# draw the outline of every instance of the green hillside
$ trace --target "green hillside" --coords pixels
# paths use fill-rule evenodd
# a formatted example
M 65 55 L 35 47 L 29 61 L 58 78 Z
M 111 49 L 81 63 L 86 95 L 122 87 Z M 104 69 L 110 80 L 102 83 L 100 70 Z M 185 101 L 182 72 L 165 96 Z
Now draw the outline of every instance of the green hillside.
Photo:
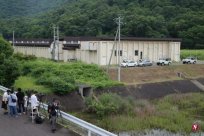
M 59 8 L 53 8 L 48 12 L 44 13 L 40 12 L 40 15 L 33 17 L 24 17 L 24 16 L 7 19 L 0 18 L 0 33 L 2 33 L 5 38 L 12 38 L 12 31 L 15 30 L 16 37 L 48 38 L 52 38 L 52 27 L 54 24 L 60 26 L 60 36 L 114 36 L 117 26 L 114 19 L 120 15 L 123 19 L 123 23 L 121 31 L 121 36 L 150 37 L 165 37 L 182 38 L 182 48 L 204 48 L 204 0 L 131 0 L 72 0 L 61 6 L 56 6 Z M 43 0 L 39 3 L 34 0 L 37 4 L 47 5 L 43 8 L 46 12 L 46 7 L 52 7 L 55 2 L 55 6 L 57 1 L 51 0 Z M 15 13 L 24 12 L 19 9 L 23 5 L 16 5 L 16 9 Z M 4 0 L 2 3 L 6 3 Z M 36 11 L 35 9 L 30 11 Z M 24 13 L 19 14 L 20 15 Z
M 1 11 L 0 14 L 0 18 L 6 18 L 22 16 L 27 16 L 36 15 L 36 14 L 51 10 L 55 9 L 55 8 L 60 6 L 69 1 L 70 0 L 0 0 L 0 7 Z

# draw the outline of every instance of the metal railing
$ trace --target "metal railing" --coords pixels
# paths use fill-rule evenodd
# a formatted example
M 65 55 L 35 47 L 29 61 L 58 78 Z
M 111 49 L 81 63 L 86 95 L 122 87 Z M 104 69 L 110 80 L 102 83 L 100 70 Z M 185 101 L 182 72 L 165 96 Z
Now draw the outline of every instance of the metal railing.
M 117 135 L 105 130 L 94 125 L 78 118 L 66 113 L 62 111 L 58 111 L 60 112 L 60 115 L 63 119 L 64 120 L 73 124 L 75 124 L 75 126 L 80 127 L 82 131 L 83 130 L 86 132 L 84 133 L 79 133 L 80 135 L 89 136 L 117 136 Z M 45 110 L 47 110 L 48 106 L 47 104 L 43 103 L 39 105 L 41 106 L 40 107 L 44 109 Z M 9 89 L 0 85 L 0 90 L 4 91 L 4 92 L 8 90 Z M 76 133 L 76 128 L 75 131 Z

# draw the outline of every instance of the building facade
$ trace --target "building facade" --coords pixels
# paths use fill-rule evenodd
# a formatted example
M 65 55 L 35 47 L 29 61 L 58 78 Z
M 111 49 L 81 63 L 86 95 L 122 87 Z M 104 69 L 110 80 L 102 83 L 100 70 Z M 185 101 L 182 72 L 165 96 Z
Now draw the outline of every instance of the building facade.
M 64 61 L 65 62 L 73 60 L 79 60 L 86 63 L 91 64 L 91 63 L 101 65 L 105 65 L 109 64 L 109 61 L 111 65 L 118 64 L 118 59 L 120 62 L 125 59 L 135 60 L 136 61 L 140 59 L 148 59 L 155 62 L 160 58 L 167 57 L 173 59 L 171 60 L 176 62 L 180 61 L 180 49 L 181 39 L 167 38 L 160 39 L 158 38 L 143 38 L 127 37 L 121 38 L 120 44 L 112 38 L 86 37 L 65 37 L 55 42 L 51 40 L 45 39 L 18 39 L 14 40 L 14 51 L 22 53 L 28 55 L 34 55 L 38 57 L 42 57 L 47 58 Z M 111 57 L 111 61 L 110 61 L 110 57 Z

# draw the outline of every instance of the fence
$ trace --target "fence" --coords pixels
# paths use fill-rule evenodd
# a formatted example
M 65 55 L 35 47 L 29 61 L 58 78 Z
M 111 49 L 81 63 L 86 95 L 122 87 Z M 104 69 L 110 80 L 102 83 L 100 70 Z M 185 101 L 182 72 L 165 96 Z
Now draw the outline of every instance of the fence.
M 92 124 L 82 120 L 78 118 L 66 113 L 62 111 L 59 111 L 59 112 L 61 119 L 61 124 L 67 127 L 68 125 L 69 129 L 70 129 L 79 134 L 83 136 L 117 136 L 117 135 L 103 129 L 96 126 Z M 40 107 L 46 111 L 47 111 L 48 105 L 43 103 L 39 105 L 41 106 Z M 9 89 L 0 85 L 0 90 L 4 91 L 5 92 L 7 90 Z

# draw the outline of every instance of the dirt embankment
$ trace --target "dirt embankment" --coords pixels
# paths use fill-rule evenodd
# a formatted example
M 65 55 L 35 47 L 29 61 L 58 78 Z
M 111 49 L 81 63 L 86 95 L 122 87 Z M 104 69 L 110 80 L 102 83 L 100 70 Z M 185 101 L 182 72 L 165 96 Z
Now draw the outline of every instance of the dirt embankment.
M 101 90 L 95 90 L 94 92 L 97 96 L 105 92 L 109 92 L 116 93 L 123 97 L 131 97 L 135 99 L 151 99 L 160 98 L 166 95 L 174 93 L 178 93 L 199 92 L 203 92 L 189 80 L 192 78 L 197 78 L 200 83 L 204 84 L 204 65 L 180 65 L 176 66 L 155 67 L 133 68 L 125 68 L 121 69 L 121 80 L 126 86 L 118 86 L 105 89 Z M 61 101 L 62 109 L 66 111 L 82 111 L 85 106 L 84 101 L 81 97 L 76 91 L 72 93 L 67 95 L 61 96 L 50 96 L 46 99 L 49 101 L 54 97 Z M 117 69 L 111 69 L 109 74 L 112 80 L 117 80 Z M 185 77 L 189 79 L 184 79 L 178 77 L 178 73 L 182 73 Z
M 151 83 L 159 82 L 176 80 L 180 80 L 182 79 L 178 77 L 178 73 L 182 73 L 183 76 L 187 78 L 197 78 L 204 77 L 204 65 L 174 65 L 170 66 L 159 66 L 147 67 L 121 68 L 121 82 L 126 83 L 124 84 L 128 85 L 140 84 Z M 110 69 L 109 72 L 109 77 L 113 80 L 117 80 L 117 69 Z

